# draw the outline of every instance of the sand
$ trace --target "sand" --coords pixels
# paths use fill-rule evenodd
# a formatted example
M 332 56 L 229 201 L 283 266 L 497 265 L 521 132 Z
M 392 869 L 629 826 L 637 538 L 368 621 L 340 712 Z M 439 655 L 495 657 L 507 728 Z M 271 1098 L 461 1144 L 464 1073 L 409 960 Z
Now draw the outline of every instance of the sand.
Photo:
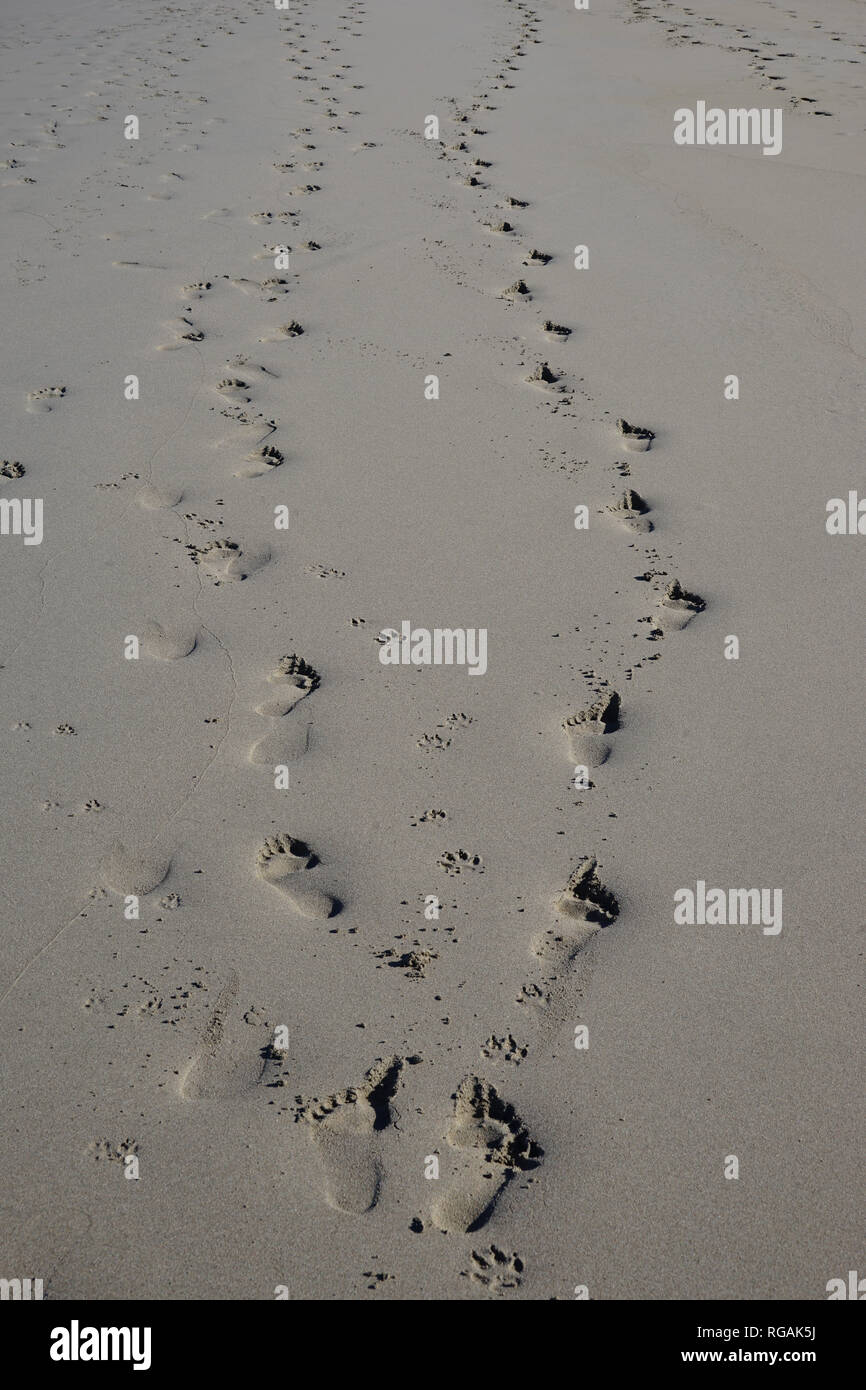
M 561 0 L 363 0 L 134 5 L 128 0 L 7 0 L 2 18 L 3 461 L 0 498 L 30 501 L 0 540 L 4 789 L 1 957 L 3 1277 L 42 1277 L 47 1298 L 292 1299 L 815 1299 L 864 1259 L 857 1201 L 862 1144 L 862 757 L 862 536 L 827 532 L 827 502 L 862 487 L 864 5 L 857 0 L 592 1 L 586 13 Z M 782 110 L 783 149 L 675 144 L 674 112 L 698 104 Z M 783 890 L 784 920 L 674 921 L 676 893 Z M 386 635 L 406 622 L 423 656 L 457 628 L 485 662 L 384 662 Z

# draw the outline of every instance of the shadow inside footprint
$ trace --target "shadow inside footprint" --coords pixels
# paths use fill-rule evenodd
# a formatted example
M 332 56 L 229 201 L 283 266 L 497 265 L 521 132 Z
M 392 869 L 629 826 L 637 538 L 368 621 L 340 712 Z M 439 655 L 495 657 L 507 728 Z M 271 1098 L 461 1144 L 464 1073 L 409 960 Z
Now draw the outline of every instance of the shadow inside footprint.
M 570 876 L 565 889 L 558 897 L 555 905 L 557 914 L 570 920 L 558 927 L 539 932 L 532 940 L 532 951 L 537 957 L 554 961 L 558 966 L 566 966 L 584 949 L 599 930 L 612 924 L 619 915 L 619 903 L 614 893 L 601 882 L 597 872 L 598 862 L 593 856 L 583 859 Z
M 617 691 L 610 691 L 590 706 L 563 721 L 563 728 L 569 736 L 570 755 L 573 762 L 588 768 L 600 767 L 609 757 L 611 745 L 606 735 L 618 730 L 621 698 Z
M 302 916 L 312 919 L 326 919 L 338 913 L 342 906 L 341 901 L 309 880 L 301 871 L 313 869 L 320 861 L 304 842 L 283 832 L 266 839 L 258 851 L 256 861 L 257 873 L 264 880 L 280 891 L 286 903 Z
M 648 505 L 638 492 L 632 489 L 627 489 L 616 503 L 608 508 L 611 514 L 624 526 L 632 532 L 645 534 L 653 530 L 653 524 L 646 514 L 650 509 Z
M 458 1151 L 458 1174 L 444 1195 L 433 1202 L 430 1213 L 434 1224 L 447 1233 L 465 1233 L 476 1230 L 486 1223 L 508 1182 L 517 1174 L 538 1167 L 544 1152 L 533 1140 L 512 1106 L 500 1098 L 494 1087 L 473 1075 L 464 1079 L 455 1095 L 454 1115 L 446 1136 L 449 1146 Z
M 619 418 L 616 423 L 626 449 L 643 452 L 649 450 L 655 435 L 651 429 L 630 425 L 625 419 Z
M 659 603 L 659 620 L 663 629 L 677 631 L 685 627 L 695 615 L 705 609 L 706 603 L 701 597 L 684 589 L 678 580 L 674 579 L 667 587 Z
M 320 683 L 320 677 L 310 663 L 293 653 L 281 658 L 276 669 L 268 677 L 269 682 L 279 688 L 276 695 L 255 707 L 257 713 L 274 718 L 282 718 L 301 700 L 317 689 Z

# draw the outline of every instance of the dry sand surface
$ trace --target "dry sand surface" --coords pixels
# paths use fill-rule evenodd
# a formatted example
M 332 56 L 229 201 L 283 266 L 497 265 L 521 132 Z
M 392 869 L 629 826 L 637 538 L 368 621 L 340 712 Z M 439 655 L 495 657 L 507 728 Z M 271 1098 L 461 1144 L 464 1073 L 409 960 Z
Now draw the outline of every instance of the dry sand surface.
M 48 1298 L 293 1299 L 826 1299 L 827 1281 L 861 1267 L 863 820 L 863 533 L 834 534 L 828 503 L 863 488 L 865 5 L 859 0 L 592 0 L 588 13 L 563 0 L 225 0 L 5 0 L 2 17 L 2 661 L 3 827 L 0 958 L 2 1276 L 40 1276 Z M 700 104 L 781 112 L 782 148 L 675 142 L 675 112 Z M 408 664 L 386 634 L 416 630 Z M 681 920 L 706 884 L 707 920 Z

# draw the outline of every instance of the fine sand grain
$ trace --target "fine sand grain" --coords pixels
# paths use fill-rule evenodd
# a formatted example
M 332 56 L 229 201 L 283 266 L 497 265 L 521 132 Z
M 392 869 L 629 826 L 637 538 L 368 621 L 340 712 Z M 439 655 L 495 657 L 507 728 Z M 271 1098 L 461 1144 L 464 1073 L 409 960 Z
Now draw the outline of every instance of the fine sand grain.
M 858 1209 L 862 1122 L 862 576 L 865 535 L 857 533 L 866 321 L 862 243 L 866 34 L 859 0 L 596 1 L 584 12 L 564 0 L 294 0 L 287 10 L 244 0 L 6 0 L 0 20 L 2 125 L 2 691 L 4 756 L 0 974 L 4 1276 L 41 1276 L 49 1299 L 269 1299 L 280 1284 L 296 1299 L 573 1299 L 815 1299 L 863 1258 Z M 783 148 L 674 142 L 674 112 L 700 104 L 782 111 Z M 831 498 L 855 520 L 844 536 L 825 526 Z M 784 917 L 760 914 L 778 890 Z

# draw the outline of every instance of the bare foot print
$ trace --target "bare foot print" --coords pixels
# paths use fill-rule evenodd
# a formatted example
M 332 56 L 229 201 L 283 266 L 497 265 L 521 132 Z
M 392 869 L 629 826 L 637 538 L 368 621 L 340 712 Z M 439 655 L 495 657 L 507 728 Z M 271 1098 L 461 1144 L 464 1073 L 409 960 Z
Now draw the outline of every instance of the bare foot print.
M 141 627 L 140 637 L 142 650 L 148 657 L 163 661 L 173 661 L 189 655 L 195 648 L 197 641 L 197 631 L 194 627 L 177 624 L 162 624 L 154 620 L 147 620 Z
M 173 485 L 148 485 L 141 489 L 136 498 L 138 504 L 142 509 L 152 511 L 170 509 L 178 504 L 182 498 L 183 493 Z
M 315 861 L 315 856 L 306 843 L 287 834 L 281 833 L 266 839 L 257 854 L 256 863 L 259 876 L 270 884 L 279 884 L 290 875 L 310 867 Z
M 518 298 L 527 300 L 531 300 L 531 295 L 528 286 L 521 278 L 502 291 L 500 297 L 506 299 L 513 299 Z
M 269 682 L 277 687 L 274 696 L 264 701 L 256 707 L 256 712 L 266 717 L 281 718 L 291 711 L 297 703 L 319 687 L 320 677 L 311 664 L 293 653 L 281 658 L 276 669 L 268 678 Z
M 258 447 L 246 455 L 246 465 L 235 472 L 234 476 L 246 478 L 262 477 L 283 464 L 285 455 L 275 446 L 266 444 Z
M 617 419 L 617 428 L 622 436 L 627 449 L 633 451 L 648 451 L 655 436 L 653 431 L 646 428 L 633 426 L 623 419 Z
M 705 601 L 699 596 L 684 590 L 678 579 L 674 579 L 667 587 L 659 603 L 660 614 L 659 620 L 663 629 L 680 630 L 686 626 L 696 614 L 704 610 L 706 606 Z
M 465 1233 L 479 1228 L 488 1220 L 506 1185 L 516 1174 L 536 1168 L 543 1155 L 511 1105 L 501 1099 L 493 1086 L 471 1074 L 463 1080 L 455 1096 L 454 1116 L 446 1134 L 448 1145 L 457 1152 L 457 1175 L 442 1197 L 437 1197 L 431 1208 L 432 1222 L 447 1233 Z
M 174 341 L 158 345 L 158 351 L 171 351 L 179 349 L 189 343 L 196 343 L 204 340 L 204 333 L 198 329 L 192 320 L 184 316 L 175 323 L 168 325 L 175 333 Z
M 279 727 L 256 741 L 248 751 L 248 760 L 252 764 L 274 768 L 300 759 L 309 751 L 313 726 L 312 722 L 298 722 L 290 721 L 287 725 Z
M 618 501 L 608 509 L 615 518 L 630 531 L 636 533 L 647 533 L 653 530 L 653 524 L 646 515 L 650 510 L 649 506 L 638 492 L 632 489 L 627 489 Z
M 180 1075 L 178 1088 L 183 1099 L 196 1101 L 227 1099 L 247 1093 L 280 1070 L 284 1056 L 271 1045 L 258 1048 L 243 1036 L 232 1040 L 228 1035 L 229 1026 L 233 1021 L 239 986 L 237 974 L 232 970 L 226 985 L 219 995 L 202 1033 L 199 1049 Z
M 610 691 L 590 706 L 563 721 L 563 727 L 570 738 L 570 753 L 573 763 L 591 768 L 600 767 L 607 759 L 611 750 L 611 745 L 606 735 L 618 730 L 621 699 L 617 691 Z
M 310 1125 L 312 1139 L 318 1151 L 324 1179 L 325 1198 L 329 1206 L 345 1213 L 359 1215 L 371 1209 L 377 1201 L 382 1179 L 378 1136 L 392 1121 L 391 1101 L 396 1091 L 404 1063 L 403 1059 L 395 1056 L 375 1062 L 359 1088 L 351 1088 L 320 1101 L 300 1102 L 295 1118 Z
M 269 444 L 261 444 L 245 456 L 245 464 L 235 472 L 233 476 L 243 478 L 252 478 L 264 476 L 284 463 L 284 455 L 276 446 Z
M 190 557 L 217 584 L 233 581 L 244 581 L 252 573 L 266 563 L 270 555 L 265 551 L 249 551 L 237 543 L 229 539 L 208 542 L 204 547 L 188 546 Z
M 550 368 L 547 362 L 540 362 L 535 368 L 532 373 L 525 378 L 526 382 L 538 386 L 545 388 L 550 388 L 558 382 L 559 378 Z
M 619 904 L 615 896 L 601 881 L 597 873 L 597 861 L 593 856 L 582 860 L 570 877 L 565 889 L 558 898 L 555 905 L 557 914 L 570 920 L 556 928 L 539 933 L 532 941 L 533 954 L 545 959 L 551 959 L 560 965 L 568 964 L 588 943 L 598 930 L 612 924 L 619 916 Z
M 251 401 L 250 389 L 248 384 L 239 378 L 225 378 L 218 382 L 215 389 L 223 395 L 230 399 L 247 403 Z
M 269 334 L 258 340 L 263 343 L 270 343 L 298 337 L 304 334 L 304 330 L 302 326 L 298 321 L 293 320 L 276 328 Z
M 101 877 L 106 886 L 121 894 L 145 896 L 165 880 L 171 866 L 171 858 L 149 851 L 128 850 L 119 840 L 113 844 L 101 866 Z
M 256 856 L 256 866 L 259 877 L 279 890 L 285 902 L 302 916 L 312 919 L 327 919 L 339 911 L 340 905 L 334 897 L 303 876 L 298 878 L 299 872 L 314 868 L 319 861 L 306 843 L 284 833 L 265 839 Z
M 550 338 L 562 341 L 571 335 L 572 330 L 565 326 L 557 323 L 547 318 L 543 323 L 541 331 Z

